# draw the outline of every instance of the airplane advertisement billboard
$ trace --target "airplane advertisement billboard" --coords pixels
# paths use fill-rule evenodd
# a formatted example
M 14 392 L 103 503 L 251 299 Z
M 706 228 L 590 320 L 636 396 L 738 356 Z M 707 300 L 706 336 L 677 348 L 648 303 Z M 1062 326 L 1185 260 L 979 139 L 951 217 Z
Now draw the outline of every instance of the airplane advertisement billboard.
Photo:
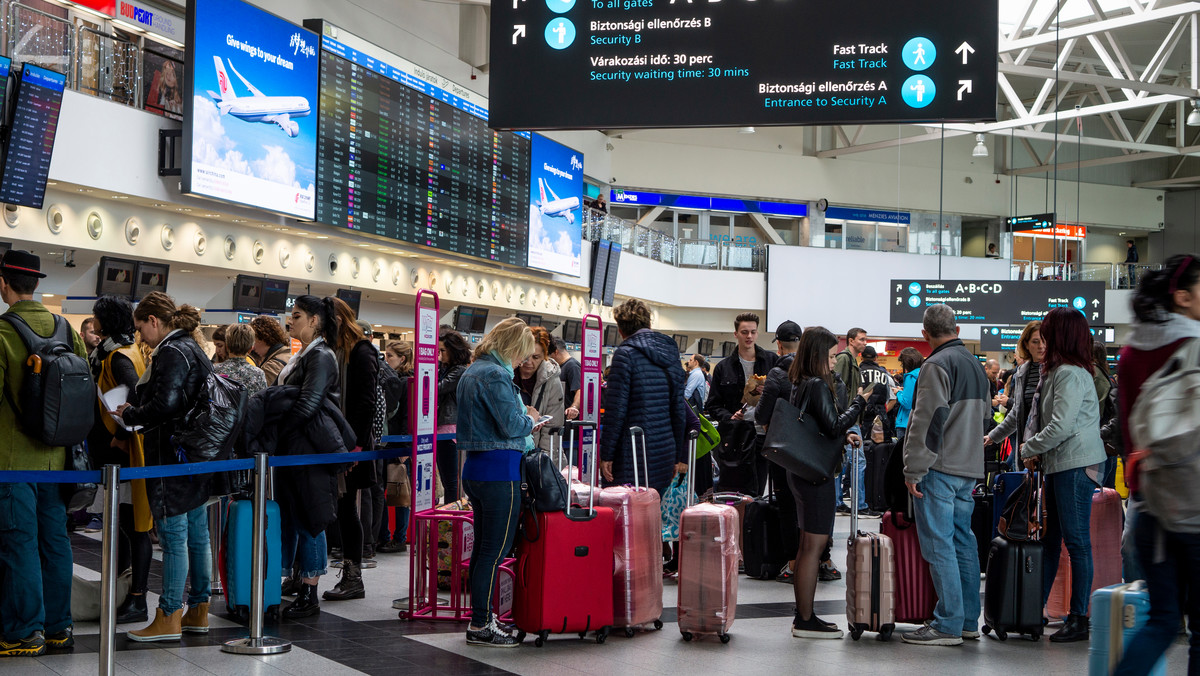
M 183 192 L 264 209 L 307 220 L 315 216 L 317 120 L 319 73 L 318 36 L 310 31 L 239 0 L 190 0 L 188 4 L 185 103 Z
M 528 252 L 528 267 L 575 277 L 580 277 L 582 226 L 581 197 L 583 193 L 583 154 L 539 134 L 532 136 Z

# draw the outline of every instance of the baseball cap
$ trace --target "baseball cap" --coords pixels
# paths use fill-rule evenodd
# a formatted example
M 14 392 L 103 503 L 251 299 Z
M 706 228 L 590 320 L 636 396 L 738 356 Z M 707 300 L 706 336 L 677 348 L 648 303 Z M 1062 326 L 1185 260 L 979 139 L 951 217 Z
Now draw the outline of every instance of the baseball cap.
M 776 329 L 774 340 L 784 342 L 794 342 L 800 340 L 802 333 L 802 329 L 798 324 L 790 320 L 781 323 Z
M 47 275 L 40 271 L 40 258 L 36 255 L 24 250 L 12 249 L 3 254 L 0 258 L 0 270 L 9 271 L 44 279 Z
M 868 359 L 873 359 L 877 358 L 877 353 L 875 348 L 869 345 L 863 348 L 863 350 L 861 354 L 863 358 Z

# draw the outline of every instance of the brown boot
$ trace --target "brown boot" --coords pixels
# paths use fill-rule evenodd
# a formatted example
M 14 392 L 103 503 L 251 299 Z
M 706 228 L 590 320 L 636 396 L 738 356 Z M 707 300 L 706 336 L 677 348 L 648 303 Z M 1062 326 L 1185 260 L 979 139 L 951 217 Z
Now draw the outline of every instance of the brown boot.
M 183 632 L 196 633 L 207 633 L 209 630 L 209 602 L 203 602 L 189 608 L 183 616 L 181 623 L 181 629 Z
M 168 616 L 163 611 L 161 607 L 156 609 L 156 613 L 154 621 L 144 629 L 128 632 L 127 635 L 130 640 L 142 642 L 177 641 L 181 639 L 181 623 L 184 611 L 180 609 Z

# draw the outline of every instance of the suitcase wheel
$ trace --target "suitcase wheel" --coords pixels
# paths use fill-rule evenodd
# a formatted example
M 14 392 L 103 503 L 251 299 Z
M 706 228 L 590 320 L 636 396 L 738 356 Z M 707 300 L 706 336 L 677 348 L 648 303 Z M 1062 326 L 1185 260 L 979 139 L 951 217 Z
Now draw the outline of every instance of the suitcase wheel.
M 886 642 L 891 640 L 895 626 L 890 624 L 882 627 L 878 635 L 878 640 Z
M 1031 639 L 1036 642 L 1039 641 L 1042 636 L 1043 632 L 1044 631 L 1040 628 L 1033 630 L 1030 635 Z
M 659 619 L 655 619 L 653 623 L 654 629 L 657 630 L 662 630 L 663 626 L 663 622 Z
M 981 631 L 983 635 L 989 635 L 991 631 L 991 627 L 985 624 L 981 627 Z
M 997 638 L 1002 642 L 1007 640 L 1008 636 L 1007 632 L 1001 629 L 997 628 L 995 630 Z
M 534 645 L 537 647 L 542 647 L 545 643 L 546 640 L 549 635 L 549 631 L 544 630 L 539 633 Z
M 720 641 L 724 644 L 730 643 L 729 642 L 732 637 L 728 634 L 720 634 L 719 637 Z
M 604 627 L 597 631 L 595 640 L 597 644 L 603 644 L 607 638 L 609 633 L 609 627 Z
M 854 625 L 849 627 L 850 634 L 853 640 L 858 641 L 861 637 L 863 633 L 863 629 L 861 627 Z
M 685 632 L 681 632 L 682 637 L 685 642 L 689 642 L 693 640 L 694 636 L 691 632 L 683 631 Z
M 631 638 L 635 635 L 636 631 L 633 627 L 626 627 L 624 630 L 624 634 L 627 638 Z

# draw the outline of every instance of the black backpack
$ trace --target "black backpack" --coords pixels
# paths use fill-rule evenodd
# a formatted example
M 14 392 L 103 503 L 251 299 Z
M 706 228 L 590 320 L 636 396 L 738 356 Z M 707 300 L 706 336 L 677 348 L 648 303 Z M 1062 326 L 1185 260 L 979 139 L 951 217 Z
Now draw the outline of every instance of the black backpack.
M 235 442 L 240 436 L 249 397 L 244 386 L 228 377 L 216 373 L 205 360 L 202 364 L 207 373 L 196 399 L 176 425 L 172 435 L 172 441 L 182 452 L 187 462 L 192 463 L 229 459 Z M 174 346 L 179 351 L 191 369 L 192 360 L 184 349 Z
M 97 390 L 87 360 L 75 353 L 72 333 L 69 324 L 61 317 L 54 315 L 54 332 L 50 338 L 39 337 L 19 315 L 9 312 L 0 316 L 11 324 L 27 348 L 29 355 L 24 364 L 24 377 L 20 391 L 8 395 L 25 434 L 55 448 L 83 443 L 93 425 L 97 399 Z

